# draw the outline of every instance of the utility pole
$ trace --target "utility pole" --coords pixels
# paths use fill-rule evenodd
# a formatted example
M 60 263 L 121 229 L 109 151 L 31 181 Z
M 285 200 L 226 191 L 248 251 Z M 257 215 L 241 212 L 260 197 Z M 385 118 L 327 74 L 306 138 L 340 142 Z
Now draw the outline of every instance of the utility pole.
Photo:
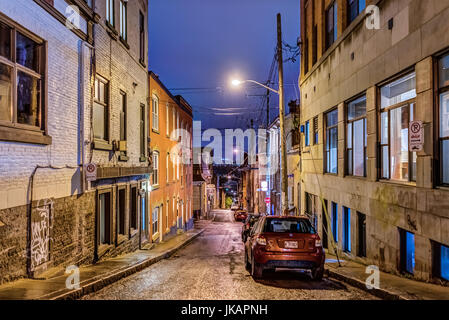
M 282 32 L 281 15 L 282 14 L 278 13 L 277 18 L 277 36 L 278 40 L 277 51 L 278 66 L 279 78 L 279 101 L 280 123 L 281 158 L 282 165 L 281 174 L 281 206 L 282 210 L 281 215 L 287 215 L 288 211 L 288 195 L 287 191 L 288 187 L 287 172 L 286 145 L 286 140 L 284 122 L 285 113 L 284 96 L 283 68 L 283 62 L 282 39 Z

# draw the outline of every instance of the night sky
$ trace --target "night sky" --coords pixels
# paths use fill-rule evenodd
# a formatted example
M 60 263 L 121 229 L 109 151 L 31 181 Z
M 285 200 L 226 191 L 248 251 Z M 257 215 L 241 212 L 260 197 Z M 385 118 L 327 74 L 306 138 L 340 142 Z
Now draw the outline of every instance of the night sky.
M 231 87 L 229 83 L 234 78 L 256 80 L 260 82 L 267 82 L 276 47 L 276 13 L 282 13 L 283 41 L 294 47 L 300 34 L 299 0 L 150 0 L 149 5 L 149 68 L 156 73 L 174 95 L 181 94 L 194 108 L 194 120 L 202 120 L 202 128 L 248 128 L 250 119 L 254 119 L 255 126 L 266 123 L 266 106 L 264 97 L 256 96 L 265 94 L 267 90 L 255 88 L 251 85 L 244 85 L 240 88 Z M 298 99 L 299 91 L 298 87 L 299 57 L 295 63 L 289 61 L 284 64 L 286 95 L 285 103 Z M 278 95 L 271 94 L 271 121 L 278 113 Z M 292 55 L 284 51 L 284 60 Z M 277 67 L 275 73 L 277 83 Z

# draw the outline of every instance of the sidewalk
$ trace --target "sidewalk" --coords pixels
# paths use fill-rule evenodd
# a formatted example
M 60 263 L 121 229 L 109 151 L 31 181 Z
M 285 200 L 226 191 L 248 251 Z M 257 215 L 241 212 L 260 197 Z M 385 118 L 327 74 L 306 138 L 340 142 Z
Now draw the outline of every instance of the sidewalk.
M 80 267 L 80 288 L 71 290 L 66 288 L 66 280 L 69 275 L 63 274 L 50 279 L 42 280 L 22 279 L 0 286 L 0 300 L 21 300 L 25 299 L 29 300 L 42 299 L 50 300 L 63 299 L 76 299 L 84 295 L 97 291 L 111 283 L 137 272 L 161 260 L 169 257 L 203 233 L 204 229 L 192 229 L 165 242 L 158 244 L 151 250 L 141 250 L 128 254 L 102 261 L 94 265 L 84 266 Z
M 369 275 L 365 272 L 367 267 L 355 262 L 345 260 L 345 258 L 340 258 L 341 264 L 340 268 L 335 256 L 326 253 L 326 268 L 329 274 L 329 277 L 337 279 L 364 290 L 374 295 L 384 299 L 397 300 L 449 300 L 449 287 L 446 287 L 428 283 L 413 280 L 380 271 L 380 289 L 367 289 L 365 282 Z

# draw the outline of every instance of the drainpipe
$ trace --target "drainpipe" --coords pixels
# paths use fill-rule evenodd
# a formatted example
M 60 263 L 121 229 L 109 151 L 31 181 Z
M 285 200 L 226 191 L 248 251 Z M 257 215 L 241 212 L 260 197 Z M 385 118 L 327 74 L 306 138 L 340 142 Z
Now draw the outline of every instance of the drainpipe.
M 79 140 L 81 155 L 81 173 L 80 177 L 81 183 L 81 194 L 85 193 L 86 189 L 85 173 L 84 169 L 85 161 L 85 143 L 84 139 L 85 133 L 84 119 L 85 101 L 84 103 L 85 96 L 84 92 L 85 88 L 85 83 L 84 71 L 85 67 L 84 48 L 88 48 L 92 52 L 94 49 L 94 47 L 85 41 L 81 41 L 80 50 L 80 79 L 79 108 L 79 112 L 80 134 Z M 92 58 L 92 54 L 90 54 L 90 75 L 92 77 L 93 63 Z M 89 106 L 93 107 L 92 102 Z M 90 76 L 89 82 L 91 80 Z

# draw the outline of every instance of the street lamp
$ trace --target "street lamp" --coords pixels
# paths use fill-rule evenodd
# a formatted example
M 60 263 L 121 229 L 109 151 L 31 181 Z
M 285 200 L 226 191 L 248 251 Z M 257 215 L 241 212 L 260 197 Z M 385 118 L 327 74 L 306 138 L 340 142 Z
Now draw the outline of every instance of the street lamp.
M 240 85 L 248 82 L 256 84 L 275 93 L 279 95 L 280 93 L 279 91 L 269 87 L 261 83 L 254 80 L 243 80 L 243 81 L 236 79 L 235 79 L 231 82 L 233 86 L 240 86 Z

